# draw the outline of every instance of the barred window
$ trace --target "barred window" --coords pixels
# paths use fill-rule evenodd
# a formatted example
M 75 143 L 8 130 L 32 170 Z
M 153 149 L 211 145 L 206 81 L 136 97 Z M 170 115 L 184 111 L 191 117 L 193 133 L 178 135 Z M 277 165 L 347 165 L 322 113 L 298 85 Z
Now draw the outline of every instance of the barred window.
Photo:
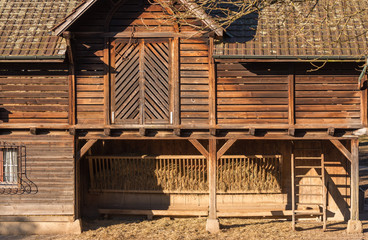
M 19 163 L 18 156 L 18 148 L 16 147 L 13 147 L 9 148 L 0 148 L 0 180 L 1 184 L 17 184 L 18 182 Z

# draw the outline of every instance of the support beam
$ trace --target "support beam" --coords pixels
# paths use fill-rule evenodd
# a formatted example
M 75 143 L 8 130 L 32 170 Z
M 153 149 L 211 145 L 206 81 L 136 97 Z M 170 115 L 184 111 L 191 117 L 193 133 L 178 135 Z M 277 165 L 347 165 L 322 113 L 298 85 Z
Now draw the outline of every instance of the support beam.
M 105 127 L 104 130 L 104 135 L 107 136 L 111 136 L 111 129 L 107 127 Z
M 37 135 L 38 131 L 39 130 L 35 127 L 31 127 L 30 129 L 30 133 L 33 135 Z
M 208 159 L 209 157 L 209 153 L 198 140 L 194 139 L 189 139 L 189 140 L 192 144 L 204 157 Z
M 88 140 L 80 150 L 76 154 L 76 158 L 77 164 L 80 160 L 87 152 L 97 141 L 97 139 L 90 139 L 92 140 Z
M 74 127 L 70 128 L 69 129 L 69 134 L 73 136 L 77 135 L 76 134 L 76 128 Z
M 291 136 L 295 136 L 295 128 L 289 128 L 288 131 L 288 135 Z
M 220 159 L 226 152 L 236 141 L 238 139 L 229 139 L 219 150 L 217 153 L 217 159 Z
M 335 139 L 330 139 L 331 143 L 333 143 L 340 152 L 351 162 L 352 162 L 352 155 L 339 140 Z
M 216 180 L 217 156 L 217 152 L 216 139 L 210 139 L 209 142 L 209 157 L 207 158 L 208 162 L 208 172 L 209 194 L 209 213 L 206 226 L 206 230 L 210 232 L 211 233 L 218 233 L 220 229 L 219 226 L 219 222 L 217 218 L 217 212 L 216 191 Z
M 351 198 L 350 209 L 351 213 L 350 215 L 350 219 L 348 222 L 347 232 L 350 233 L 362 233 L 363 231 L 362 223 L 359 219 L 359 148 L 359 140 L 354 138 L 351 142 L 351 172 L 350 176 L 351 180 Z
M 139 131 L 140 136 L 146 136 L 147 134 L 147 129 L 143 128 L 140 128 Z

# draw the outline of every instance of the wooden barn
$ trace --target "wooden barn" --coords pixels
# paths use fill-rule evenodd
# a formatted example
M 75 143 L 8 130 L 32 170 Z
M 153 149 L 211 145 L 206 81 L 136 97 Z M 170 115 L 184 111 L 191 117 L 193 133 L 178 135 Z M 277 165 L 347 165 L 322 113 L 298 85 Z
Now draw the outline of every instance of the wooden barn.
M 263 217 L 291 219 L 293 229 L 301 218 L 318 218 L 326 230 L 326 220 L 348 220 L 348 232 L 361 232 L 362 228 L 359 218 L 359 174 L 358 137 L 354 134 L 356 130 L 367 127 L 367 86 L 364 65 L 368 39 L 367 34 L 358 32 L 368 28 L 367 14 L 348 23 L 346 31 L 355 31 L 358 37 L 341 42 L 334 41 L 336 34 L 326 29 L 308 26 L 296 36 L 291 27 L 292 21 L 278 21 L 277 3 L 257 13 L 249 14 L 224 29 L 191 1 L 107 0 L 84 0 L 20 1 L 0 0 L 0 165 L 0 234 L 32 233 L 81 232 L 80 218 L 111 214 L 159 216 L 207 216 L 207 231 L 219 232 L 219 217 Z M 351 6 L 335 5 L 346 14 L 367 3 L 353 0 Z M 173 5 L 179 11 L 189 11 L 192 17 L 184 21 L 175 17 L 172 10 Z M 321 67 L 316 72 L 310 61 Z

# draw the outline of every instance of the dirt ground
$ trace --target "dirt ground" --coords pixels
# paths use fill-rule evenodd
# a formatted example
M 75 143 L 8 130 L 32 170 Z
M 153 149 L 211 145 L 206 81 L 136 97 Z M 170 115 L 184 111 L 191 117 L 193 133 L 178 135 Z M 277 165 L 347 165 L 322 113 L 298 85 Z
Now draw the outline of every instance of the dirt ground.
M 125 218 L 120 218 L 104 220 L 84 220 L 84 232 L 79 235 L 39 236 L 30 236 L 6 237 L 0 238 L 6 240 L 15 239 L 36 240 L 40 239 L 45 240 L 82 240 L 91 239 L 95 240 L 126 239 L 152 239 L 179 240 L 189 239 L 193 240 L 222 239 L 232 240 L 245 239 L 249 240 L 256 239 L 285 239 L 289 240 L 302 239 L 336 239 L 343 240 L 368 239 L 368 221 L 362 221 L 366 233 L 354 235 L 348 235 L 346 232 L 346 223 L 333 222 L 329 222 L 327 231 L 323 232 L 321 228 L 321 222 L 312 221 L 297 224 L 297 231 L 291 231 L 291 222 L 283 220 L 249 219 L 220 219 L 221 229 L 220 233 L 211 235 L 205 231 L 206 218 L 177 218 L 173 219 L 167 218 L 159 218 L 149 221 L 144 218 Z

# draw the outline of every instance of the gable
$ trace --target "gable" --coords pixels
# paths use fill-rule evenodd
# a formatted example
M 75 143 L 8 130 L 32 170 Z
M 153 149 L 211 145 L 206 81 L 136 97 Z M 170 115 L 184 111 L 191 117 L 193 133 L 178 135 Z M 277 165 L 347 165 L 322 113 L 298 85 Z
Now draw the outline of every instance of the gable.
M 191 31 L 195 34 L 198 34 L 198 30 L 209 29 L 213 31 L 221 37 L 223 29 L 216 24 L 208 15 L 194 7 L 193 3 L 185 0 L 181 0 L 173 6 L 180 11 L 190 11 L 193 17 L 180 22 L 173 13 L 165 1 L 159 0 L 152 1 L 144 0 L 109 1 L 103 0 L 88 0 L 53 29 L 56 35 L 60 35 L 67 30 L 73 31 L 96 32 L 122 32 L 130 27 L 134 26 L 138 32 L 165 32 Z M 178 26 L 183 27 L 183 29 L 178 29 Z M 84 28 L 79 27 L 84 25 Z M 199 26 L 199 28 L 194 26 Z

